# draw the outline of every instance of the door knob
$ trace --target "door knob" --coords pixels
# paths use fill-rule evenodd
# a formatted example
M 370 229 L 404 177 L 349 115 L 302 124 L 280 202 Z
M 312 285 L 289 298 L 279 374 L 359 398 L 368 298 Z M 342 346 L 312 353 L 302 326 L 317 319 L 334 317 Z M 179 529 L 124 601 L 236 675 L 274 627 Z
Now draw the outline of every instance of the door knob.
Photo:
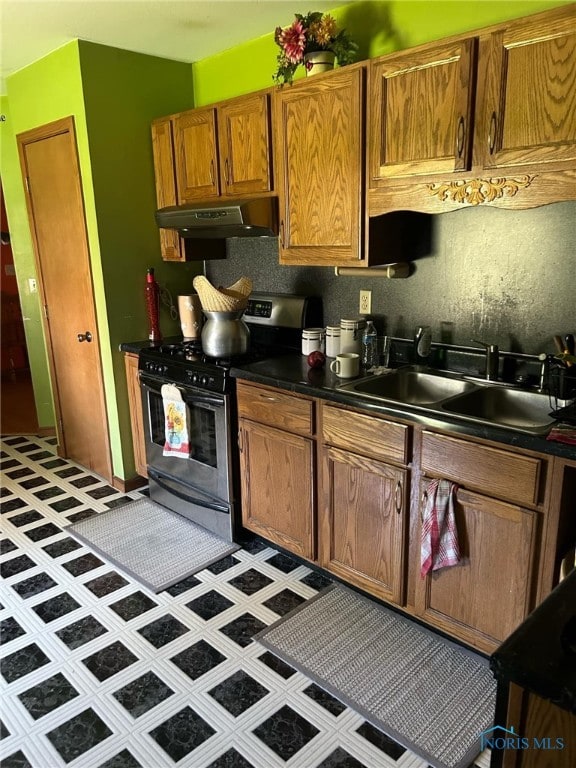
M 83 334 L 78 334 L 77 337 L 78 342 L 82 342 L 84 341 L 91 342 L 92 340 L 92 335 L 89 331 L 85 331 L 87 332 Z

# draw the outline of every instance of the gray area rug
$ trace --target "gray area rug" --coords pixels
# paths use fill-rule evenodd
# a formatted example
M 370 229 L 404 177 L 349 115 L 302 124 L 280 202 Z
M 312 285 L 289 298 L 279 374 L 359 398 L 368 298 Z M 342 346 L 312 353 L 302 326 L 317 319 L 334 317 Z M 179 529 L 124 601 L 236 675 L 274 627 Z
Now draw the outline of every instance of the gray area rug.
M 96 551 L 154 592 L 159 592 L 212 564 L 239 549 L 238 545 L 228 542 L 181 516 L 147 499 L 139 499 L 66 527 L 67 532 Z
M 435 768 L 467 768 L 480 751 L 480 733 L 493 725 L 496 687 L 486 659 L 442 638 L 435 633 L 351 590 L 339 585 L 329 588 L 261 632 L 254 638 L 262 645 L 295 667 L 401 744 L 426 760 Z

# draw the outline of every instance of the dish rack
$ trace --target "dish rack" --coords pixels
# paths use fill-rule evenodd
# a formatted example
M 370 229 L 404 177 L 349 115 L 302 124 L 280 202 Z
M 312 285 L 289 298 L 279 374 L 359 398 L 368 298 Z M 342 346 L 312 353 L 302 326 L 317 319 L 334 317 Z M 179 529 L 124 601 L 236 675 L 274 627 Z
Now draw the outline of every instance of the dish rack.
M 557 366 L 550 369 L 548 379 L 548 389 L 549 393 L 551 410 L 550 415 L 559 421 L 573 425 L 576 425 L 576 365 L 571 368 Z

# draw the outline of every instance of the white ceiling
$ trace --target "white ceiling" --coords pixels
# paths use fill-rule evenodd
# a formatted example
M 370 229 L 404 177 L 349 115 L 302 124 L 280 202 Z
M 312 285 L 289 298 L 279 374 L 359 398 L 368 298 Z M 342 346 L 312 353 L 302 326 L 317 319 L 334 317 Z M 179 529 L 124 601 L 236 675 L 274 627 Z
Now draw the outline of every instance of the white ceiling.
M 276 26 L 289 26 L 296 12 L 305 14 L 311 10 L 326 11 L 347 3 L 339 0 L 309 0 L 303 3 L 296 0 L 0 0 L 0 92 L 5 93 L 4 78 L 39 59 L 70 41 L 78 38 L 128 50 L 190 63 L 222 51 L 254 38 L 273 33 Z

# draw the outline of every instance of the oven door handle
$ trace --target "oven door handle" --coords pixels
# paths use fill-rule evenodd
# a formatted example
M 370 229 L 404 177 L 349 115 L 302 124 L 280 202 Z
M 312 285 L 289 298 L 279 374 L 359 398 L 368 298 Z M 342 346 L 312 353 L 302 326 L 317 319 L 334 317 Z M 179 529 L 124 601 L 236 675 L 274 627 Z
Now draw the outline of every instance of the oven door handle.
M 229 507 L 224 505 L 202 499 L 195 496 L 190 496 L 181 492 L 176 488 L 169 486 L 162 481 L 162 476 L 158 474 L 155 470 L 148 466 L 148 474 L 161 488 L 178 497 L 185 502 L 192 502 L 197 505 L 208 509 L 226 514 L 230 513 Z
M 184 389 L 176 384 L 172 384 L 181 392 L 184 403 L 188 401 L 192 396 L 195 404 L 202 404 L 220 407 L 224 406 L 224 396 L 212 395 L 201 390 L 190 387 Z M 143 388 L 161 397 L 161 388 L 163 384 L 172 383 L 167 381 L 162 382 L 148 378 L 140 373 L 140 383 Z

